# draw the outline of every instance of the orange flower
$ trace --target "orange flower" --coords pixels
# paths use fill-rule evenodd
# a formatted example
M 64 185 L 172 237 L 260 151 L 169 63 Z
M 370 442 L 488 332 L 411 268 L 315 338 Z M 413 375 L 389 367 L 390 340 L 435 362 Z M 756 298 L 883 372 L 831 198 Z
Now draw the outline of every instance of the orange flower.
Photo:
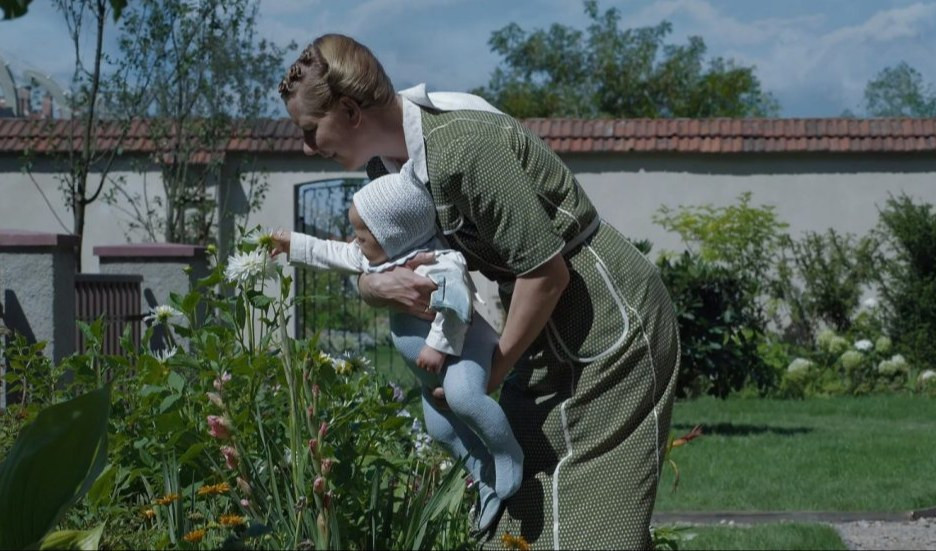
M 154 510 L 151 508 L 144 510 L 140 513 L 145 519 L 150 520 L 154 518 L 156 514 Z
M 521 536 L 514 536 L 507 532 L 506 531 L 502 537 L 502 541 L 506 549 L 510 550 L 529 551 L 531 548 L 530 544 Z
M 223 526 L 239 526 L 244 524 L 246 520 L 245 517 L 239 515 L 233 514 L 228 514 L 224 515 L 221 515 L 218 522 Z
M 169 504 L 180 499 L 179 493 L 169 493 L 160 498 L 157 498 L 155 501 L 156 505 L 162 505 L 164 506 Z
M 686 444 L 690 441 L 702 435 L 702 429 L 701 425 L 697 425 L 688 433 L 678 438 L 673 440 L 671 447 L 674 448 L 679 447 Z
M 192 531 L 188 533 L 183 536 L 183 540 L 190 543 L 196 543 L 200 541 L 204 538 L 205 534 L 205 529 L 198 529 Z
M 231 487 L 227 482 L 223 482 L 218 484 L 202 486 L 196 493 L 200 496 L 213 495 L 217 495 L 226 493 L 230 491 Z

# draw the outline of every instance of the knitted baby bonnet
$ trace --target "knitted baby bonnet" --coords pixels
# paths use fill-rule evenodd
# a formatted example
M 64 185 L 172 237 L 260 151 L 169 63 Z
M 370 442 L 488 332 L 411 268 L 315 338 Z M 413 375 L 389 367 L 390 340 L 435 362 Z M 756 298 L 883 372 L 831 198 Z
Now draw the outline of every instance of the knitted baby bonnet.
M 431 195 L 422 183 L 416 178 L 411 160 L 403 165 L 399 174 L 393 173 L 382 176 L 367 184 L 354 194 L 352 200 L 362 220 L 387 255 L 389 260 L 393 260 L 430 240 L 435 234 L 435 208 Z

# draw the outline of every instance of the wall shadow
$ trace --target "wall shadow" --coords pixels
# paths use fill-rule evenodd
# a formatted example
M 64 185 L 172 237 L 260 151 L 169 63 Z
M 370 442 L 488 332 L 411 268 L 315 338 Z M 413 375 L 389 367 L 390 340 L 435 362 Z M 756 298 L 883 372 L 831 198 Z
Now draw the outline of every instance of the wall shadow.
M 730 423 L 702 424 L 702 433 L 703 437 L 707 435 L 732 436 L 747 436 L 766 433 L 784 436 L 792 436 L 811 433 L 816 429 L 809 427 L 781 427 L 766 425 L 738 424 Z M 677 436 L 683 432 L 691 430 L 696 424 L 674 423 L 671 427 L 677 432 Z

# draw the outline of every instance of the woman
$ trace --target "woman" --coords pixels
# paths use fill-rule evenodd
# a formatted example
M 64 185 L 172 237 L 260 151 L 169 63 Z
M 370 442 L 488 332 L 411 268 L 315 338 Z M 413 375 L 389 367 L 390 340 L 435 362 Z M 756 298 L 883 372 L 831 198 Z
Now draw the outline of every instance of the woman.
M 523 125 L 473 95 L 449 93 L 427 94 L 422 86 L 396 93 L 377 59 L 366 47 L 342 35 L 323 35 L 305 50 L 279 86 L 291 119 L 302 129 L 305 153 L 333 158 L 349 171 L 365 166 L 372 179 L 412 159 L 419 179 L 429 188 L 437 210 L 439 228 L 451 247 L 463 253 L 474 270 L 497 282 L 508 314 L 492 363 L 488 390 L 503 386 L 499 400 L 525 453 L 524 480 L 520 490 L 508 501 L 488 543 L 497 547 L 504 532 L 522 536 L 536 548 L 649 548 L 649 525 L 668 433 L 679 352 L 678 333 L 672 304 L 654 266 L 613 228 L 603 221 L 563 161 Z M 361 277 L 361 293 L 369 303 L 389 305 L 428 318 L 428 296 L 435 285 L 405 268 Z

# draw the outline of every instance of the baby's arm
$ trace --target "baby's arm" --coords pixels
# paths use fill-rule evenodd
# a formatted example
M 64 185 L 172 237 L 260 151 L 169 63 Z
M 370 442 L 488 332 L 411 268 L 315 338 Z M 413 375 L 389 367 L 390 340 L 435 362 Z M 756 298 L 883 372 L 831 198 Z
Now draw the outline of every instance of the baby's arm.
M 273 254 L 287 250 L 290 263 L 308 267 L 314 270 L 323 270 L 350 273 L 362 273 L 366 270 L 367 262 L 355 241 L 350 243 L 336 240 L 327 240 L 296 232 L 287 235 L 278 231 L 273 235 L 274 245 Z

